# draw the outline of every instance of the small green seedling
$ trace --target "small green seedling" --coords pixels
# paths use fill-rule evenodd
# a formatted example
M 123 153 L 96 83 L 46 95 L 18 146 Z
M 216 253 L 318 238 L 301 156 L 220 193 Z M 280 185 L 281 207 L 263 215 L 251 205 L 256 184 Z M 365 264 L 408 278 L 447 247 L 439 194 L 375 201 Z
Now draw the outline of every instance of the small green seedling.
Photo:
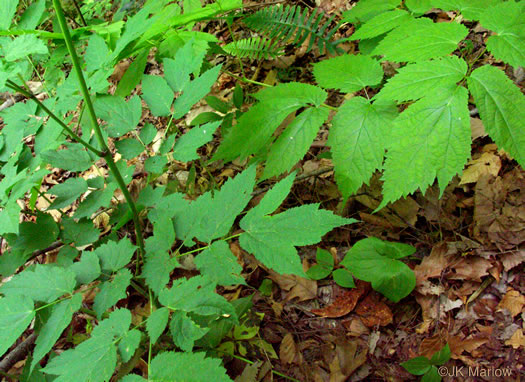
M 447 343 L 442 349 L 432 355 L 433 356 L 429 359 L 423 356 L 416 357 L 400 364 L 401 366 L 410 373 L 414 375 L 423 375 L 421 382 L 438 382 L 442 380 L 437 366 L 444 365 L 450 359 L 451 353 L 450 347 Z

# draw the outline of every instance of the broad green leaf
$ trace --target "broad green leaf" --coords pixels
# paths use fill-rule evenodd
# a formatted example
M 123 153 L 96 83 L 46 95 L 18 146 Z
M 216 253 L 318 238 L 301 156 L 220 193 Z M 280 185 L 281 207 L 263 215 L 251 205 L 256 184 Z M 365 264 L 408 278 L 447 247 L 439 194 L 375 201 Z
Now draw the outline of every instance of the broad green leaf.
M 85 192 L 87 191 L 88 187 L 86 180 L 82 178 L 69 178 L 64 182 L 56 185 L 52 187 L 49 191 L 49 193 L 56 196 L 55 200 L 53 202 L 49 207 L 49 209 L 59 209 L 70 205 Z
M 290 170 L 299 160 L 303 158 L 317 134 L 319 129 L 328 117 L 330 110 L 323 108 L 309 108 L 299 115 L 290 123 L 272 146 L 270 150 L 263 175 L 263 180 Z
M 172 154 L 174 159 L 184 162 L 188 162 L 193 160 L 200 159 L 196 151 L 196 150 L 213 139 L 213 135 L 220 123 L 220 121 L 215 121 L 191 129 L 186 133 L 177 139 Z
M 394 100 L 401 102 L 418 99 L 427 96 L 433 97 L 437 88 L 448 90 L 452 93 L 457 86 L 456 84 L 463 79 L 467 71 L 467 65 L 464 60 L 455 56 L 444 57 L 429 61 L 425 61 L 409 64 L 399 69 L 397 74 L 388 81 L 381 90 L 374 98 L 384 100 Z
M 289 193 L 293 185 L 295 178 L 296 174 L 295 172 L 280 181 L 269 190 L 265 195 L 258 205 L 251 209 L 246 215 L 245 219 L 249 220 L 252 219 L 257 219 L 265 215 L 267 215 L 275 211 L 282 203 L 286 197 Z
M 157 134 L 157 129 L 150 123 L 146 123 L 142 128 L 140 132 L 139 136 L 141 140 L 145 145 L 149 145 L 153 140 Z
M 242 212 L 250 200 L 252 191 L 255 184 L 255 166 L 251 166 L 234 178 L 227 181 L 218 192 L 208 192 L 199 197 L 197 200 L 186 204 L 182 211 L 176 213 L 174 221 L 177 237 L 184 241 L 185 245 L 190 244 L 193 237 L 195 237 L 199 240 L 208 243 L 227 234 L 234 222 L 236 217 Z
M 190 40 L 182 47 L 178 50 L 175 56 L 175 59 L 167 59 L 163 60 L 165 77 L 171 88 L 176 92 L 182 91 L 190 81 L 190 74 L 199 71 L 206 52 L 202 52 L 196 55 L 193 49 L 194 41 Z
M 368 21 L 350 36 L 351 40 L 368 39 L 379 36 L 403 24 L 412 20 L 412 16 L 406 11 L 398 9 L 378 14 Z
M 172 244 L 175 240 L 175 233 L 172 222 L 170 217 L 163 216 L 154 221 L 154 234 L 145 241 L 146 256 L 145 263 L 142 270 L 142 277 L 144 277 L 147 285 L 157 294 L 165 287 L 170 280 L 170 274 L 177 265 L 177 259 L 170 256 L 168 252 L 171 248 Z
M 494 5 L 498 7 L 502 6 L 502 0 L 432 0 L 432 7 L 439 8 L 445 11 L 460 11 L 465 18 L 469 20 L 480 20 L 487 9 Z
M 93 72 L 100 68 L 102 64 L 105 64 L 106 59 L 110 52 L 103 38 L 97 34 L 93 34 L 89 39 L 88 44 L 84 58 L 86 62 L 86 68 L 88 72 Z
M 129 138 L 130 139 L 125 139 L 115 142 L 115 146 L 122 157 L 129 160 L 134 158 L 144 151 L 144 147 L 137 139 Z
M 229 112 L 231 108 L 230 104 L 226 102 L 215 96 L 208 96 L 204 98 L 206 99 L 204 99 L 209 106 L 215 110 L 221 113 L 225 114 Z
M 137 349 L 140 343 L 141 337 L 141 333 L 138 329 L 134 329 L 127 332 L 123 338 L 120 341 L 118 345 L 119 353 L 121 356 L 123 362 L 128 362 L 131 358 Z
M 169 289 L 163 289 L 159 296 L 159 302 L 170 309 L 186 312 L 191 312 L 205 316 L 217 316 L 226 314 L 236 318 L 235 310 L 231 304 L 223 297 L 215 293 L 215 288 L 216 284 L 207 278 L 200 276 L 196 276 L 189 279 L 178 279 L 173 282 L 173 286 Z
M 16 202 L 16 200 L 13 200 L 6 204 L 6 205 L 0 212 L 0 236 L 1 236 L 7 233 L 11 233 L 18 234 L 19 230 L 19 221 L 21 208 Z
M 351 9 L 343 13 L 344 20 L 352 23 L 361 22 L 365 22 L 369 20 L 375 16 L 382 13 L 393 9 L 399 6 L 402 0 L 361 0 Z
M 77 219 L 88 217 L 88 218 L 100 208 L 106 206 L 110 206 L 114 191 L 116 190 L 117 186 L 115 183 L 109 183 L 105 189 L 101 190 L 96 190 L 92 192 L 87 196 L 85 200 L 80 203 L 78 207 L 73 216 Z
M 64 149 L 56 151 L 48 151 L 41 153 L 41 158 L 54 167 L 70 171 L 84 171 L 91 167 L 93 162 L 88 154 L 81 144 L 75 143 L 71 143 L 66 145 L 68 149 Z
M 449 361 L 451 356 L 451 350 L 448 343 L 444 347 L 437 352 L 433 354 L 430 360 L 430 363 L 434 365 L 442 365 Z
M 51 215 L 42 213 L 38 213 L 36 223 L 26 222 L 20 223 L 18 236 L 16 240 L 12 245 L 12 249 L 17 250 L 21 250 L 25 253 L 30 253 L 33 251 L 48 247 L 55 241 L 58 236 L 59 232 L 58 226 Z
M 55 120 L 49 119 L 43 128 L 40 129 L 35 137 L 35 147 L 34 145 L 35 154 L 39 155 L 41 153 L 48 150 L 55 150 L 65 141 L 65 137 L 62 133 L 63 129 Z
M 135 59 L 130 65 L 124 74 L 119 82 L 115 91 L 115 96 L 125 97 L 129 96 L 133 90 L 141 81 L 144 74 L 145 68 L 147 63 L 147 59 L 149 55 L 149 49 L 144 49 L 139 53 Z
M 159 155 L 151 157 L 150 157 L 145 161 L 145 165 L 144 167 L 147 172 L 154 174 L 161 174 L 164 172 L 164 168 L 167 164 L 168 159 L 164 156 L 160 156 Z
M 486 65 L 474 70 L 468 80 L 468 87 L 474 98 L 484 125 L 491 138 L 495 141 L 498 146 L 503 149 L 516 159 L 521 166 L 525 168 L 525 131 L 523 128 L 523 122 L 525 119 L 525 97 L 517 86 L 510 81 L 503 71 L 489 65 Z
M 308 269 L 307 274 L 309 278 L 316 280 L 320 280 L 326 278 L 331 273 L 334 266 L 334 260 L 330 252 L 317 247 L 316 260 L 317 264 Z
M 84 218 L 76 222 L 75 219 L 68 217 L 63 217 L 61 223 L 63 227 L 62 236 L 63 242 L 68 244 L 73 243 L 75 244 L 75 247 L 81 247 L 93 243 L 99 239 L 100 232 L 93 224 L 92 220 Z
M 39 301 L 48 303 L 54 301 L 63 295 L 72 293 L 76 285 L 75 277 L 75 273 L 70 270 L 59 267 L 49 264 L 36 264 L 35 266 L 27 269 L 16 275 L 9 281 L 0 287 L 0 292 L 8 296 L 26 296 L 30 298 L 34 301 Z
M 431 366 L 431 367 L 423 376 L 421 380 L 421 382 L 441 382 L 442 380 L 441 376 L 436 366 Z
M 17 29 L 27 30 L 31 30 L 36 28 L 40 24 L 41 20 L 48 14 L 45 12 L 46 4 L 45 0 L 37 0 L 32 3 L 23 13 L 17 26 Z
M 493 56 L 506 62 L 515 67 L 525 66 L 525 14 L 520 3 L 510 1 L 504 3 L 495 5 L 487 8 L 483 7 L 484 11 L 481 15 L 480 20 L 483 27 L 493 30 L 496 34 L 489 37 L 486 43 L 487 49 L 491 52 Z
M 202 99 L 207 94 L 210 92 L 212 86 L 217 79 L 222 66 L 218 65 L 202 74 L 194 80 L 187 84 L 185 86 L 182 90 L 182 94 L 175 101 L 173 118 L 177 119 L 182 117 L 189 112 L 192 106 Z
M 2 47 L 5 53 L 5 60 L 10 62 L 22 59 L 30 55 L 37 54 L 47 54 L 48 52 L 47 46 L 45 45 L 43 41 L 38 39 L 36 35 L 30 34 L 32 35 L 23 35 L 11 40 L 6 44 Z
M 397 115 L 397 108 L 392 101 L 370 103 L 370 101 L 362 97 L 354 97 L 343 104 L 332 121 L 332 125 L 327 145 L 331 147 L 332 157 L 335 169 L 335 178 L 339 188 L 345 199 L 356 192 L 363 184 L 367 184 L 374 172 L 382 166 L 386 145 L 392 130 L 393 122 Z
M 398 27 L 389 33 L 378 45 L 371 54 L 376 55 L 383 55 L 383 60 L 398 62 L 411 62 L 422 61 L 447 55 L 451 53 L 456 49 L 459 42 L 466 37 L 468 33 L 468 29 L 464 26 L 455 22 L 445 23 L 435 23 L 431 20 L 427 18 L 419 18 L 406 23 Z
M 31 371 L 38 363 L 51 349 L 55 343 L 60 337 L 63 331 L 70 324 L 73 314 L 81 307 L 82 301 L 82 293 L 75 294 L 71 299 L 64 300 L 53 306 L 51 314 L 41 329 L 37 338 L 36 344 L 31 362 Z
M 210 247 L 198 254 L 194 261 L 201 274 L 214 281 L 219 285 L 229 285 L 246 284 L 243 277 L 239 276 L 242 270 L 242 266 L 238 262 L 236 258 L 232 253 L 228 245 L 225 241 L 215 241 L 210 246 Z
M 120 269 L 112 281 L 106 281 L 100 285 L 100 292 L 95 296 L 93 308 L 99 318 L 103 316 L 102 315 L 108 309 L 114 305 L 120 300 L 127 297 L 126 290 L 130 283 L 132 277 L 131 272 L 127 269 Z
M 157 355 L 151 362 L 151 374 L 147 380 L 151 382 L 164 382 L 168 381 L 173 382 L 230 382 L 232 381 L 228 376 L 225 369 L 222 367 L 220 359 L 212 358 L 207 358 L 204 352 L 187 353 L 177 352 L 164 352 Z
M 316 86 L 298 83 L 279 84 L 272 88 L 267 88 L 254 95 L 260 102 L 239 118 L 237 123 L 223 141 L 213 158 L 215 160 L 223 159 L 228 161 L 240 157 L 244 159 L 250 155 L 258 152 L 269 144 L 272 139 L 272 135 L 277 128 L 288 115 L 309 104 L 319 106 L 326 98 L 326 92 Z
M 316 80 L 322 87 L 327 88 L 341 89 L 341 91 L 349 93 L 355 92 L 367 86 L 379 85 L 383 77 L 383 71 L 379 62 L 368 56 L 347 54 L 316 63 L 313 72 Z
M 332 272 L 332 276 L 335 283 L 340 286 L 346 288 L 353 288 L 355 287 L 355 283 L 352 275 L 347 269 L 343 268 L 338 268 Z
M 300 260 L 295 247 L 314 244 L 318 243 L 324 234 L 336 227 L 355 222 L 355 220 L 340 217 L 327 210 L 319 210 L 319 204 L 310 204 L 290 209 L 282 213 L 271 216 L 256 214 L 248 214 L 241 220 L 240 225 L 245 232 L 240 235 L 240 243 L 242 248 L 253 255 L 266 266 L 281 274 L 294 274 L 305 277 Z
M 142 81 L 142 97 L 149 107 L 152 114 L 157 117 L 168 116 L 171 114 L 171 107 L 174 98 L 174 94 L 165 79 L 159 76 L 148 75 L 144 75 Z
M 110 137 L 120 137 L 134 129 L 136 127 L 140 120 L 142 112 L 142 107 L 140 99 L 138 96 L 133 96 L 127 103 L 122 97 L 107 95 L 102 96 L 98 96 L 94 104 L 98 117 L 106 121 L 107 123 L 106 130 Z
M 28 296 L 22 295 L 13 295 L 1 298 L 0 299 L 0 333 L 3 333 L 0 337 L 0 356 L 3 356 L 20 335 L 24 332 L 35 316 L 33 301 Z
M 415 248 L 398 243 L 392 243 L 383 241 L 376 238 L 368 238 L 358 242 L 349 250 L 340 264 L 344 266 L 357 278 L 372 283 L 373 288 L 384 295 L 393 302 L 397 302 L 409 294 L 414 289 L 416 281 L 415 274 L 408 266 L 397 259 L 408 255 L 415 252 Z
M 15 15 L 19 0 L 3 0 L 0 9 L 0 30 L 9 29 L 11 25 L 13 17 Z
M 146 324 L 146 327 L 151 343 L 156 343 L 161 334 L 163 333 L 167 325 L 170 313 L 169 309 L 163 307 L 156 310 L 150 315 Z
M 191 352 L 194 346 L 195 341 L 203 337 L 209 330 L 209 328 L 202 328 L 193 321 L 185 312 L 178 311 L 173 313 L 170 323 L 170 331 L 175 345 L 185 352 Z
M 426 357 L 420 356 L 411 359 L 407 361 L 400 364 L 406 370 L 410 373 L 414 375 L 422 375 L 429 371 L 431 367 L 430 361 Z
M 109 381 L 115 370 L 117 359 L 117 348 L 113 337 L 119 337 L 125 334 L 131 322 L 131 313 L 127 310 L 121 309 L 111 313 L 108 319 L 101 322 L 93 331 L 91 337 L 73 349 L 67 350 L 63 352 L 58 356 L 51 359 L 42 371 L 47 374 L 59 376 L 53 381 L 60 382 L 105 382 Z
M 142 377 L 136 374 L 128 374 L 121 379 L 120 382 L 146 382 L 146 380 Z
M 136 247 L 128 239 L 124 238 L 118 242 L 110 241 L 94 250 L 95 254 L 100 258 L 103 270 L 114 272 L 119 270 L 129 263 L 136 249 Z
M 388 203 L 405 196 L 419 189 L 423 192 L 433 183 L 436 176 L 442 193 L 453 177 L 462 170 L 470 156 L 471 135 L 469 119 L 468 102 L 468 94 L 465 88 L 459 86 L 455 92 L 443 95 L 436 92 L 435 97 L 426 97 L 410 106 L 395 120 L 390 140 L 393 144 L 388 147 L 384 169 L 383 201 L 378 209 L 382 208 Z
M 417 15 L 421 15 L 430 10 L 433 8 L 433 4 L 437 1 L 435 0 L 405 0 L 404 3 L 407 8 L 413 13 Z
M 80 261 L 74 263 L 69 267 L 75 274 L 77 283 L 81 285 L 90 283 L 100 276 L 101 271 L 98 256 L 94 252 L 90 251 L 91 252 L 83 252 L 81 256 Z

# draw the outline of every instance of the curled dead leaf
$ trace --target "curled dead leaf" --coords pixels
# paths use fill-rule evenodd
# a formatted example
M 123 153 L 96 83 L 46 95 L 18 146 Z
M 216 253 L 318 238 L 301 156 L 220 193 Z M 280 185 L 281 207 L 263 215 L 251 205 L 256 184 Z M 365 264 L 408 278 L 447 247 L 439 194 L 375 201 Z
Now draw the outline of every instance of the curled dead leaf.
M 393 317 L 392 313 L 390 309 L 384 302 L 380 301 L 375 293 L 370 293 L 364 300 L 360 302 L 356 309 L 356 313 L 358 314 L 364 325 L 370 328 L 380 326 L 385 326 L 393 322 Z
M 500 302 L 497 307 L 499 311 L 506 309 L 510 312 L 512 317 L 514 317 L 519 314 L 523 312 L 523 308 L 525 304 L 525 297 L 519 291 L 509 288 L 509 289 Z
M 369 285 L 366 283 L 358 281 L 356 284 L 356 288 L 350 289 L 343 289 L 340 293 L 336 298 L 333 303 L 320 309 L 313 309 L 311 312 L 319 316 L 327 318 L 334 318 L 341 317 L 351 312 L 355 307 L 360 297 L 368 291 Z

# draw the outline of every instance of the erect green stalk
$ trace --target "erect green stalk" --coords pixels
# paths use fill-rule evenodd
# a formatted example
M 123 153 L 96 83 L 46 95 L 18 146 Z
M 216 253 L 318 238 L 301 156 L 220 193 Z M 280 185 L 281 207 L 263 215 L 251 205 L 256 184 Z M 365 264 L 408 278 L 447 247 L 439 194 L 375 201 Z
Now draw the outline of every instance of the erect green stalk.
M 10 80 L 7 80 L 7 86 L 13 90 L 18 92 L 31 99 L 41 108 L 54 120 L 70 135 L 72 139 L 81 144 L 89 150 L 96 154 L 97 156 L 102 157 L 104 156 L 104 153 L 85 141 L 80 137 L 68 126 L 57 116 L 48 108 L 33 94 L 27 90 L 19 86 Z
M 94 133 L 104 154 L 103 158 L 105 159 L 110 170 L 113 174 L 127 202 L 132 214 L 135 228 L 137 245 L 139 246 L 139 250 L 141 257 L 144 253 L 144 243 L 139 216 L 135 203 L 120 172 L 117 167 L 101 131 L 85 80 L 82 71 L 80 63 L 74 47 L 69 29 L 59 0 L 53 0 L 53 5 L 56 12 L 57 18 L 63 34 L 66 45 L 72 60 L 74 69 L 77 75 L 78 80 L 84 100 L 85 104 L 87 108 Z

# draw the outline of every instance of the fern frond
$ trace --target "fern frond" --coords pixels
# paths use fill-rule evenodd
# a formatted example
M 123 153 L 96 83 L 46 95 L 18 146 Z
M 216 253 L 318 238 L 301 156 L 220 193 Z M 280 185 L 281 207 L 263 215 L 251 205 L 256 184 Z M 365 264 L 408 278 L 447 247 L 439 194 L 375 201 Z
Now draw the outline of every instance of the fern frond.
M 338 41 L 331 41 L 332 36 L 336 33 L 337 27 L 327 30 L 334 17 L 333 15 L 329 20 L 322 24 L 321 22 L 324 17 L 324 13 L 314 11 L 308 18 L 308 12 L 297 6 L 291 6 L 281 7 L 279 4 L 261 9 L 252 15 L 243 20 L 248 27 L 261 34 L 265 34 L 270 38 L 282 41 L 290 40 L 295 35 L 292 44 L 296 45 L 300 45 L 310 36 L 311 36 L 307 51 L 310 51 L 316 41 L 322 53 L 325 50 L 332 54 L 341 50 L 337 47 Z
M 223 50 L 229 54 L 237 57 L 244 58 L 260 59 L 262 58 L 266 59 L 270 57 L 274 58 L 283 54 L 284 52 L 282 47 L 280 47 L 275 43 L 267 39 L 259 37 L 243 39 L 230 43 L 223 47 Z

